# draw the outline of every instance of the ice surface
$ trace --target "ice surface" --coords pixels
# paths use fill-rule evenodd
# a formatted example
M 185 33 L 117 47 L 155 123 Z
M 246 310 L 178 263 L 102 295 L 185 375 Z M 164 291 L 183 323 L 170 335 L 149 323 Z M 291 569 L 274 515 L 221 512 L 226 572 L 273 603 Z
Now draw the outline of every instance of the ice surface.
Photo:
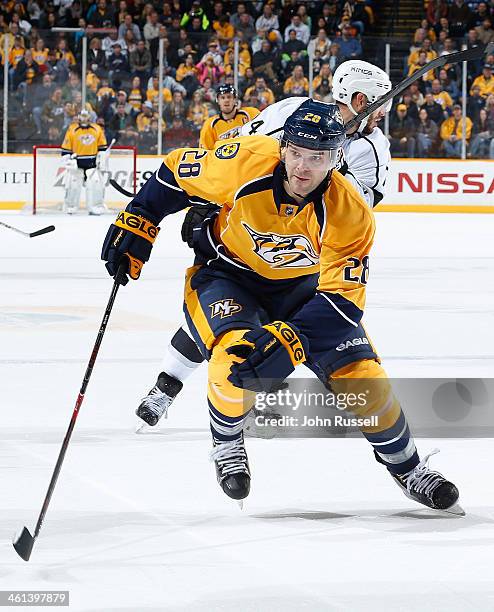
M 33 529 L 72 410 L 112 284 L 98 256 L 110 218 L 4 216 L 5 221 L 30 231 L 54 222 L 56 232 L 30 240 L 0 227 L 0 423 L 0 589 L 70 589 L 71 609 L 107 612 L 196 611 L 346 611 L 482 612 L 494 609 L 494 495 L 492 483 L 493 440 L 438 440 L 441 451 L 431 462 L 459 485 L 466 518 L 439 516 L 407 500 L 373 457 L 365 440 L 251 440 L 247 441 L 253 477 L 252 489 L 242 511 L 219 490 L 208 456 L 210 443 L 204 393 L 205 367 L 195 373 L 156 434 L 134 435 L 134 413 L 140 397 L 154 384 L 163 348 L 180 321 L 183 275 L 191 254 L 179 239 L 180 215 L 167 221 L 140 281 L 121 288 L 42 532 L 28 564 L 16 556 L 11 544 L 11 536 L 24 525 Z M 494 215 L 377 214 L 378 235 L 372 261 L 365 323 L 392 376 L 459 377 L 492 376 L 494 364 Z M 436 446 L 435 440 L 419 441 L 424 452 Z

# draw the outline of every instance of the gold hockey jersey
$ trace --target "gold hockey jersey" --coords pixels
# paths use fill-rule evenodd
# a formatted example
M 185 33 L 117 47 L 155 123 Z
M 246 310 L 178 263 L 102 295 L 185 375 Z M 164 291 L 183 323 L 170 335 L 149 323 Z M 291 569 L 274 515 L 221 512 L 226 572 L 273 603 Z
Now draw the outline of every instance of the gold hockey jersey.
M 226 120 L 222 117 L 221 113 L 211 117 L 204 123 L 200 133 L 199 146 L 206 149 L 212 149 L 219 140 L 234 138 L 239 135 L 240 129 L 243 125 L 254 119 L 259 114 L 259 110 L 253 107 L 244 107 L 237 110 L 234 118 Z
M 178 149 L 169 154 L 156 174 L 131 203 L 130 209 L 158 222 L 167 214 L 186 207 L 188 202 L 213 201 L 223 207 L 212 226 L 202 230 L 208 233 L 204 240 L 210 244 L 219 263 L 229 266 L 241 276 L 243 271 L 256 274 L 273 281 L 291 279 L 319 272 L 319 291 L 340 295 L 363 311 L 365 300 L 365 288 L 369 268 L 368 257 L 373 240 L 375 227 L 373 214 L 355 188 L 339 173 L 333 172 L 329 187 L 305 205 L 298 205 L 284 191 L 278 141 L 267 136 L 252 136 L 217 144 L 213 150 L 195 149 Z
M 107 148 L 107 143 L 103 129 L 97 124 L 91 123 L 87 126 L 80 126 L 77 122 L 71 124 L 68 128 L 62 144 L 62 154 L 75 154 L 78 160 L 90 160 L 96 157 L 97 153 Z

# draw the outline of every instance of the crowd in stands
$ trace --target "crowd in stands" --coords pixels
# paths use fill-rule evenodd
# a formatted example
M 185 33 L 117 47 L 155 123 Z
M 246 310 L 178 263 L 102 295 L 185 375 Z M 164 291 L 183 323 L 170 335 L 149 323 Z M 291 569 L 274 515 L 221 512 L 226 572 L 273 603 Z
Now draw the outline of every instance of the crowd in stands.
M 336 67 L 346 59 L 363 58 L 362 43 L 372 30 L 375 18 L 371 0 L 337 0 L 319 1 L 281 0 L 259 1 L 141 0 L 0 0 L 0 56 L 4 65 L 4 40 L 8 39 L 9 90 L 18 117 L 9 125 L 11 138 L 17 142 L 17 151 L 30 151 L 26 143 L 60 144 L 64 133 L 82 106 L 82 77 L 87 87 L 86 107 L 95 121 L 104 127 L 108 141 L 115 138 L 118 144 L 136 146 L 141 153 L 156 153 L 158 129 L 163 131 L 164 150 L 197 144 L 198 131 L 207 117 L 216 113 L 215 88 L 221 83 L 234 83 L 234 40 L 239 40 L 239 97 L 242 104 L 262 109 L 283 97 L 309 95 L 308 54 L 314 55 L 313 97 L 331 103 L 332 75 Z M 395 104 L 390 115 L 390 138 L 393 155 L 409 157 L 458 157 L 461 153 L 461 65 L 446 66 L 438 72 L 430 72 L 413 84 Z M 430 0 L 425 4 L 422 25 L 414 33 L 409 55 L 404 59 L 403 76 L 410 75 L 436 56 L 494 40 L 494 0 L 468 4 L 463 1 Z M 469 156 L 494 158 L 494 56 L 487 57 L 483 62 L 469 62 L 466 130 Z M 164 109 L 162 117 L 158 117 L 158 52 L 161 38 L 164 49 L 163 97 Z M 82 38 L 86 32 L 88 52 L 86 73 L 81 75 Z M 82 28 L 73 35 L 56 28 Z
M 462 134 L 465 129 L 467 144 L 467 157 L 494 159 L 494 54 L 467 63 L 466 119 L 462 119 L 462 64 L 447 65 L 436 71 L 430 71 L 412 85 L 396 103 L 392 111 L 389 129 L 392 155 L 404 157 L 436 157 L 459 158 L 462 152 Z M 479 45 L 483 46 L 494 41 L 494 2 L 476 2 L 468 3 L 463 0 L 448 2 L 444 0 L 429 0 L 420 27 L 416 29 L 408 56 L 404 58 L 403 77 L 412 75 L 428 62 L 437 57 Z

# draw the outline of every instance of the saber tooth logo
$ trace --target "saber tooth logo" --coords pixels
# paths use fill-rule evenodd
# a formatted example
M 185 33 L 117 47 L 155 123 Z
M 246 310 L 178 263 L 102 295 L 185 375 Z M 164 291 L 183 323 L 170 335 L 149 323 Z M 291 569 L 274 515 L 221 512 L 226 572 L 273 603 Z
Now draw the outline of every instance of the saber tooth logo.
M 273 268 L 300 268 L 318 265 L 319 261 L 319 256 L 309 239 L 305 236 L 301 234 L 289 235 L 282 235 L 274 233 L 262 233 L 255 230 L 249 226 L 244 222 L 241 223 L 250 236 L 253 242 L 253 251 L 265 262 Z

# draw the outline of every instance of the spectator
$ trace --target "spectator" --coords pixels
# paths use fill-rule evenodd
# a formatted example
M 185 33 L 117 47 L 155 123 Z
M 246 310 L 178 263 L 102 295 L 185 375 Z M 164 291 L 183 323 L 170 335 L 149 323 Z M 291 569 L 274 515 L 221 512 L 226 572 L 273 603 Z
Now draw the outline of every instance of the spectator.
M 120 87 L 123 81 L 130 79 L 130 67 L 127 58 L 123 54 L 121 44 L 117 44 L 113 46 L 113 51 L 108 60 L 108 74 L 112 87 Z
M 322 8 L 322 14 L 317 17 L 315 21 L 317 31 L 322 28 L 330 35 L 336 32 L 339 21 L 338 8 L 336 2 L 329 3 L 325 2 Z
M 299 15 L 298 14 L 292 16 L 290 25 L 285 28 L 284 35 L 284 41 L 288 43 L 290 31 L 293 30 L 296 32 L 296 38 L 302 42 L 306 48 L 308 44 L 310 39 L 310 30 L 308 26 L 303 23 Z
M 411 102 L 419 108 L 425 103 L 425 98 L 420 90 L 417 82 L 413 82 L 408 89 L 411 98 Z M 418 112 L 416 118 L 418 122 Z M 407 115 L 411 116 L 410 111 Z M 415 120 L 415 117 L 411 117 Z
M 417 50 L 411 52 L 408 58 L 408 66 L 418 63 L 419 53 L 424 52 L 426 53 L 426 61 L 427 63 L 431 61 L 437 57 L 437 53 L 433 48 L 432 43 L 430 39 L 426 38 L 423 42 L 421 48 Z
M 137 76 L 132 79 L 131 88 L 128 97 L 128 102 L 131 106 L 133 115 L 137 115 L 141 110 L 142 104 L 144 101 L 144 95 L 141 78 Z
M 427 56 L 425 51 L 420 51 L 418 57 L 417 63 L 411 65 L 409 69 L 408 76 L 412 76 L 416 72 L 423 68 L 427 63 Z M 426 87 L 426 84 L 431 84 L 434 79 L 434 70 L 430 70 L 417 80 L 419 84 L 419 90 L 424 91 Z
M 197 132 L 185 123 L 187 122 L 181 117 L 175 117 L 171 125 L 165 134 L 165 151 L 168 152 L 179 147 L 195 147 L 197 143 Z
M 146 47 L 144 40 L 140 40 L 137 44 L 136 48 L 130 55 L 130 62 L 131 78 L 138 76 L 141 80 L 141 82 L 146 81 L 151 76 L 151 53 Z
M 229 43 L 233 39 L 235 32 L 234 26 L 230 23 L 227 15 L 222 15 L 219 20 L 213 23 L 213 28 L 218 38 L 219 44 L 221 48 L 226 49 Z
M 136 125 L 137 129 L 140 134 L 145 131 L 149 131 L 152 118 L 157 118 L 157 114 L 153 111 L 153 103 L 148 100 L 142 104 L 141 113 L 138 114 L 136 118 Z
M 275 98 L 272 90 L 267 87 L 264 77 L 261 76 L 257 76 L 254 86 L 248 88 L 244 95 L 244 102 L 248 105 L 262 110 L 274 102 Z
M 473 124 L 470 118 L 466 117 L 466 121 L 462 121 L 462 110 L 460 105 L 453 105 L 453 115 L 444 121 L 443 122 L 440 129 L 440 135 L 442 140 L 442 144 L 445 155 L 449 158 L 460 158 L 462 150 L 462 136 L 463 126 L 465 126 L 467 146 L 470 139 Z
M 391 154 L 400 157 L 414 158 L 415 154 L 415 146 L 416 142 L 414 136 L 416 131 L 414 122 L 407 115 L 407 108 L 405 104 L 401 103 L 396 106 L 395 113 L 391 115 L 390 122 L 390 136 Z
M 448 8 L 447 4 L 445 0 L 429 0 L 427 7 L 427 20 L 429 24 L 433 25 L 439 24 L 440 18 L 446 18 L 448 13 Z
M 479 42 L 486 46 L 489 42 L 494 42 L 494 30 L 492 27 L 492 19 L 490 17 L 483 19 L 482 23 L 475 28 Z
M 180 24 L 181 27 L 185 27 L 192 23 L 195 19 L 199 26 L 200 30 L 205 31 L 209 29 L 209 20 L 205 12 L 201 7 L 201 3 L 200 0 L 193 0 L 191 8 L 188 13 L 184 13 L 181 19 Z
M 478 119 L 473 123 L 472 136 L 473 136 L 469 156 L 473 158 L 485 158 L 489 156 L 492 160 L 494 157 L 490 154 L 490 150 L 494 148 L 491 146 L 494 136 L 494 121 L 489 117 L 485 108 L 480 110 Z
M 223 66 L 223 58 L 218 41 L 215 39 L 211 39 L 208 44 L 208 50 L 206 54 L 202 57 L 200 61 L 203 62 L 207 59 L 208 56 L 212 56 L 215 66 Z
M 254 20 L 252 16 L 247 12 L 247 8 L 245 2 L 239 2 L 237 5 L 237 11 L 230 16 L 230 22 L 237 31 L 243 23 L 248 23 L 249 27 L 255 30 L 254 25 Z M 245 15 L 245 17 L 241 16 Z
M 120 45 L 121 49 L 126 49 L 126 44 L 124 39 L 118 37 L 117 30 L 112 30 L 102 41 L 102 49 L 105 53 L 108 62 L 109 59 L 112 54 L 115 45 Z
M 138 26 L 133 23 L 132 17 L 130 14 L 126 14 L 124 18 L 124 22 L 119 26 L 118 31 L 118 38 L 122 39 L 126 39 L 126 33 L 129 29 L 133 34 L 135 42 L 141 40 L 142 36 Z M 156 22 L 157 20 L 157 13 L 156 15 Z
M 13 81 L 14 77 L 15 70 L 18 64 L 23 58 L 26 51 L 24 45 L 24 39 L 20 36 L 16 36 L 13 40 L 13 44 L 9 52 L 9 79 L 11 83 Z M 4 40 L 0 41 L 4 44 Z M 3 45 L 2 47 L 2 54 L 3 52 Z
M 203 102 L 202 97 L 200 91 L 196 90 L 192 95 L 192 99 L 187 112 L 187 120 L 198 130 L 200 130 L 204 122 L 208 119 L 209 115 L 209 111 L 207 105 Z
M 454 0 L 453 4 L 449 8 L 448 15 L 450 34 L 453 38 L 457 37 L 458 38 L 464 35 L 469 24 L 470 24 L 472 16 L 471 12 L 467 4 L 462 0 Z
M 343 12 L 349 15 L 351 25 L 357 28 L 360 34 L 363 34 L 366 29 L 367 31 L 374 22 L 374 15 L 371 7 L 367 5 L 361 0 L 347 0 L 343 7 Z
M 80 78 L 78 74 L 72 71 L 70 71 L 67 81 L 62 88 L 63 97 L 64 101 L 73 101 L 76 93 L 81 91 L 81 82 Z M 102 79 L 103 84 L 106 79 Z M 106 80 L 107 84 L 108 82 L 107 78 Z
M 40 38 L 36 40 L 34 48 L 31 48 L 31 51 L 33 59 L 38 65 L 43 73 L 46 71 L 46 61 L 47 63 L 49 49 L 46 47 L 43 39 Z
M 330 103 L 334 102 L 334 100 L 331 91 L 332 91 L 331 82 L 327 79 L 323 78 L 317 88 L 314 89 L 314 93 L 313 98 L 326 103 Z
M 62 96 L 62 88 L 56 88 L 49 99 L 44 104 L 41 113 L 41 120 L 42 124 L 45 129 L 53 126 L 60 130 L 62 130 L 64 113 L 64 102 Z
M 220 80 L 224 73 L 224 69 L 220 66 L 215 65 L 213 56 L 211 54 L 207 54 L 203 61 L 199 62 L 196 66 L 198 70 L 198 79 L 201 84 L 201 86 L 206 78 L 210 78 L 213 85 L 214 86 L 219 83 Z
M 130 116 L 132 115 L 133 108 L 131 104 L 127 101 L 127 93 L 123 90 L 119 90 L 116 95 L 116 100 L 111 103 L 110 108 L 113 114 L 116 113 L 118 106 L 123 106 L 126 114 Z
M 113 24 L 114 18 L 114 11 L 112 7 L 107 5 L 106 0 L 98 0 L 96 8 L 92 13 L 88 12 L 87 17 L 88 24 L 92 25 L 93 27 L 100 28 L 107 26 L 109 24 Z
M 450 78 L 446 69 L 442 68 L 439 72 L 439 81 L 442 89 L 449 94 L 453 102 L 457 102 L 460 95 L 460 92 L 457 84 L 455 80 Z
M 242 80 L 245 76 L 246 69 L 251 66 L 252 61 L 250 52 L 248 44 L 240 40 L 239 43 L 239 76 Z M 227 64 L 233 65 L 234 61 L 234 47 L 232 42 L 229 47 L 225 53 L 224 59 L 225 71 L 227 75 L 226 68 Z
M 194 57 L 189 53 L 185 58 L 185 62 L 181 63 L 178 68 L 176 74 L 176 79 L 186 90 L 188 97 L 192 96 L 193 92 L 199 87 L 198 74 L 199 72 L 194 63 Z
M 246 13 L 240 14 L 239 24 L 235 28 L 237 32 L 241 32 L 243 40 L 250 44 L 250 43 L 256 34 L 256 30 L 253 23 L 251 16 Z
M 300 17 L 301 23 L 305 25 L 309 28 L 309 33 L 310 33 L 312 25 L 312 19 L 310 15 L 308 14 L 306 6 L 303 4 L 299 4 L 297 8 L 296 14 Z
M 340 46 L 338 43 L 333 42 L 330 47 L 330 54 L 328 59 L 328 63 L 332 72 L 333 73 L 343 60 L 341 53 Z
M 432 120 L 428 115 L 426 108 L 421 108 L 419 112 L 419 121 L 416 132 L 417 146 L 418 157 L 429 157 L 437 141 L 439 130 L 437 123 Z
M 150 88 L 149 85 L 146 94 L 146 101 L 151 103 L 152 107 L 157 108 L 158 104 L 159 90 L 159 80 L 157 76 L 152 78 L 152 83 Z M 172 94 L 170 89 L 166 87 L 163 87 L 162 92 L 163 102 L 167 103 L 171 102 L 172 98 Z
M 341 55 L 343 59 L 359 59 L 362 53 L 362 49 L 361 45 L 359 41 L 356 37 L 351 34 L 351 26 L 347 24 L 343 26 L 341 36 L 339 40 L 340 50 Z
M 42 78 L 41 84 L 37 84 L 34 90 L 33 96 L 31 100 L 33 120 L 35 125 L 37 134 L 41 135 L 43 127 L 42 122 L 42 117 L 43 107 L 46 101 L 50 99 L 56 86 L 53 84 L 51 76 L 48 74 L 44 74 Z
M 33 84 L 40 75 L 41 74 L 39 66 L 33 59 L 31 50 L 28 49 L 15 68 L 13 84 L 15 89 L 19 89 L 22 97 L 22 105 L 26 107 L 28 96 L 32 96 Z
M 208 77 L 206 77 L 201 87 L 197 90 L 200 94 L 205 104 L 207 104 L 211 115 L 216 113 L 215 103 L 216 97 L 216 92 L 212 85 L 211 79 Z
M 101 48 L 101 40 L 95 37 L 90 41 L 89 48 L 87 58 L 87 65 L 89 70 L 90 70 L 99 77 L 107 75 L 106 66 L 106 55 Z
M 485 99 L 490 94 L 494 93 L 494 78 L 492 75 L 492 66 L 486 63 L 483 67 L 482 74 L 475 79 L 472 85 L 470 92 L 472 95 L 472 89 L 476 86 L 480 88 L 480 93 L 481 97 Z
M 279 31 L 280 29 L 278 17 L 273 11 L 273 4 L 267 3 L 263 5 L 262 13 L 257 19 L 255 23 L 255 27 L 257 31 L 262 30 L 269 32 L 269 31 L 274 30 Z
M 282 53 L 283 51 L 282 60 L 289 61 L 292 56 L 293 52 L 297 52 L 297 59 L 301 61 L 307 54 L 306 45 L 302 41 L 297 38 L 297 32 L 292 29 L 289 33 L 288 40 L 283 44 Z
M 435 79 L 432 81 L 431 92 L 435 101 L 440 104 L 444 113 L 444 117 L 447 117 L 450 113 L 453 106 L 453 101 L 451 97 L 447 92 L 442 89 L 439 79 Z
M 283 88 L 283 92 L 287 97 L 294 96 L 307 96 L 309 91 L 309 84 L 308 80 L 304 75 L 302 66 L 298 65 L 293 70 L 291 76 L 287 78 L 284 84 Z
M 309 55 L 314 53 L 316 49 L 320 51 L 321 58 L 324 62 L 329 56 L 331 43 L 331 40 L 329 39 L 325 30 L 321 28 L 318 32 L 317 37 L 313 39 L 309 42 L 307 50 Z
M 120 145 L 119 141 L 123 136 L 127 129 L 134 127 L 134 121 L 132 117 L 126 112 L 125 104 L 117 104 L 115 113 L 112 117 L 109 122 L 108 127 L 111 133 L 111 138 L 115 138 L 115 139 Z
M 471 88 L 470 96 L 467 101 L 467 116 L 471 118 L 473 122 L 477 121 L 480 113 L 480 109 L 484 107 L 486 101 L 481 97 L 480 92 L 480 86 L 476 85 Z
M 129 61 L 129 66 L 130 64 L 130 55 L 136 50 L 137 46 L 137 42 L 132 31 L 133 30 L 128 29 L 125 33 L 124 38 L 126 44 L 127 50 L 125 54 L 127 58 Z
M 185 120 L 186 116 L 186 106 L 183 95 L 180 91 L 175 91 L 172 96 L 172 100 L 166 105 L 164 113 L 164 118 L 167 123 L 172 123 L 175 117 L 179 117 Z
M 420 108 L 426 110 L 429 118 L 433 121 L 439 126 L 442 122 L 445 117 L 441 104 L 437 103 L 434 99 L 432 92 L 428 92 L 425 96 L 425 103 Z
M 327 80 L 331 89 L 332 85 L 332 73 L 328 63 L 323 63 L 320 70 L 318 75 L 313 79 L 313 89 L 316 90 L 320 85 L 323 80 Z
M 254 54 L 252 60 L 252 65 L 255 74 L 263 74 L 272 82 L 278 82 L 278 73 L 280 66 L 280 61 L 277 53 L 272 50 L 271 44 L 269 41 L 265 40 L 262 44 L 261 50 Z
M 160 29 L 161 25 L 158 19 L 158 14 L 156 11 L 152 11 L 146 18 L 146 23 L 143 28 L 143 36 L 146 43 L 150 51 L 150 53 L 153 58 L 157 56 L 157 54 L 159 43 Z

